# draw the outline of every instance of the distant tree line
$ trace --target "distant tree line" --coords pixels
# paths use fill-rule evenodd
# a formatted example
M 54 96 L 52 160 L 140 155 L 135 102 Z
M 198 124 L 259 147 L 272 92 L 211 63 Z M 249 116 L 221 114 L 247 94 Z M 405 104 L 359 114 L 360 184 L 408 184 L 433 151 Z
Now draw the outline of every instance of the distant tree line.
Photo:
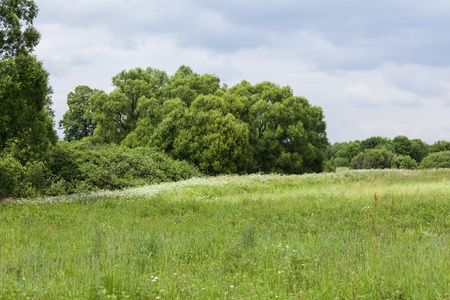
M 347 167 L 355 169 L 400 168 L 398 169 L 439 168 L 450 168 L 450 141 L 438 141 L 430 145 L 419 139 L 410 139 L 405 136 L 398 136 L 392 139 L 376 136 L 361 141 L 337 142 L 328 146 L 326 153 L 328 164 L 337 167 Z

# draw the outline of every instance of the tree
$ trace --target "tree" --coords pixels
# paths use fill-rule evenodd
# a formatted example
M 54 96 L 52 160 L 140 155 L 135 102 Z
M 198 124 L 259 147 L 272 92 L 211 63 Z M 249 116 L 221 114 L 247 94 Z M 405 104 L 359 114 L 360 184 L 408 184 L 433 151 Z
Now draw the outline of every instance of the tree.
M 441 140 L 436 142 L 430 146 L 429 152 L 433 153 L 438 152 L 446 151 L 450 151 L 450 141 L 447 141 Z
M 392 143 L 394 147 L 395 153 L 401 155 L 410 155 L 411 151 L 412 143 L 406 136 L 396 136 L 392 141 Z
M 34 56 L 26 55 L 19 55 L 19 56 L 0 61 L 0 112 L 0 152 L 7 147 L 9 147 L 25 160 L 34 155 L 38 155 L 44 152 L 51 143 L 55 143 L 57 139 L 56 133 L 53 129 L 53 113 L 50 108 L 51 102 L 50 95 L 52 91 L 48 84 L 48 74 L 43 67 L 41 62 L 38 62 Z
M 77 86 L 74 92 L 70 92 L 67 97 L 67 102 L 69 109 L 64 115 L 62 120 L 59 123 L 59 128 L 64 130 L 64 140 L 68 141 L 79 140 L 83 138 L 83 137 L 92 136 L 95 128 L 95 123 L 92 118 L 92 114 L 90 102 L 90 97 L 95 93 L 100 92 L 97 90 L 93 90 L 87 86 Z
M 168 99 L 172 99 L 179 98 L 189 106 L 199 95 L 207 95 L 214 94 L 220 87 L 220 79 L 216 76 L 208 74 L 201 75 L 194 73 L 190 67 L 182 65 L 170 79 L 168 84 L 164 88 L 164 96 Z
M 92 118 L 96 124 L 96 128 L 93 135 L 108 142 L 120 143 L 135 129 L 140 117 L 141 113 L 139 109 L 140 103 L 153 98 L 157 99 L 161 99 L 163 93 L 162 88 L 167 82 L 167 75 L 160 71 L 149 68 L 146 70 L 139 68 L 121 72 L 112 79 L 115 90 L 108 94 L 104 92 L 97 92 L 92 95 L 90 99 L 90 108 L 93 112 Z
M 253 154 L 253 166 L 250 171 L 295 173 L 316 172 L 322 171 L 325 156 L 324 152 L 328 144 L 325 130 L 326 126 L 322 109 L 315 106 L 311 106 L 305 98 L 294 96 L 292 90 L 289 86 L 281 87 L 269 82 L 265 82 L 252 86 L 249 82 L 244 81 L 230 89 L 230 93 L 248 98 L 249 103 L 248 114 L 243 120 L 249 124 L 250 136 L 250 144 Z
M 384 148 L 373 148 L 371 149 L 367 149 L 357 155 L 353 160 L 353 169 L 379 169 L 390 168 L 391 164 L 391 159 L 393 158 L 394 154 Z
M 360 144 L 358 141 L 353 141 L 355 142 L 351 142 L 345 143 L 345 144 L 344 148 L 339 150 L 335 155 L 336 158 L 340 159 L 335 161 L 341 165 L 339 166 L 350 166 L 351 162 L 355 156 L 359 154 Z
M 383 137 L 378 136 L 374 137 L 371 137 L 365 140 L 361 140 L 359 150 L 358 152 L 360 153 L 367 149 L 382 148 L 384 148 L 392 152 L 396 151 L 395 150 L 392 144 L 391 140 L 388 140 L 390 139 Z
M 412 140 L 411 141 L 411 151 L 409 155 L 412 159 L 413 158 L 419 165 L 423 158 L 427 156 L 429 152 L 429 147 L 426 143 L 419 139 L 414 139 Z
M 249 145 L 249 134 L 248 125 L 231 113 L 239 106 L 239 97 L 225 97 L 222 93 L 222 97 L 214 95 L 205 96 L 201 95 L 192 103 L 189 112 L 185 113 L 179 123 L 176 135 L 173 142 L 173 149 L 172 154 L 175 158 L 188 160 L 198 166 L 203 171 L 210 174 L 227 173 L 246 173 L 251 160 L 251 155 Z M 159 141 L 163 140 L 161 135 L 165 132 L 158 129 L 159 137 Z
M 14 57 L 20 54 L 27 54 L 33 51 L 34 47 L 38 44 L 40 37 L 39 32 L 32 26 L 34 18 L 37 16 L 38 8 L 33 0 L 2 0 L 0 3 L 0 59 L 7 57 Z
M 29 54 L 38 43 L 40 35 L 32 25 L 33 21 L 37 14 L 38 8 L 32 0 L 3 0 L 0 4 L 0 135 L 0 153 L 6 148 L 23 162 L 31 158 L 41 155 L 48 147 L 50 143 L 55 143 L 57 139 L 56 133 L 53 129 L 53 112 L 50 108 L 51 102 L 51 88 L 48 84 L 48 74 L 37 59 Z
M 436 152 L 431 154 L 424 158 L 420 164 L 420 169 L 444 168 L 450 168 L 450 151 L 443 151 L 441 152 Z
M 418 167 L 417 161 L 407 155 L 394 155 L 391 160 L 391 168 L 400 169 L 417 169 Z

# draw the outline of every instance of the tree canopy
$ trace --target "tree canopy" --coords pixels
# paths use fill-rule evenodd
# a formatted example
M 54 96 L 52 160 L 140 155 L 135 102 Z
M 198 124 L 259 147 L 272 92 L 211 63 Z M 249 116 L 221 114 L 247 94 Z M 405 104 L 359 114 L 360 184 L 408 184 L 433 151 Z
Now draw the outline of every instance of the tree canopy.
M 63 119 L 59 123 L 59 127 L 64 129 L 64 140 L 69 142 L 73 140 L 81 140 L 83 137 L 92 136 L 95 128 L 95 123 L 92 117 L 92 112 L 90 109 L 90 98 L 93 94 L 98 92 L 98 90 L 93 90 L 87 86 L 77 86 L 74 92 L 70 92 L 67 97 L 67 102 L 69 109 L 63 116 Z
M 25 160 L 32 158 L 46 150 L 50 143 L 55 143 L 57 139 L 56 133 L 53 129 L 53 113 L 50 107 L 52 90 L 48 83 L 48 74 L 36 57 L 29 54 L 39 41 L 39 34 L 32 24 L 38 10 L 34 2 L 27 0 L 3 0 L 0 4 L 0 129 L 0 154 L 6 147 L 19 158 Z
M 33 56 L 27 55 L 20 55 L 17 57 L 0 61 L 0 112 L 0 152 L 7 147 L 12 147 L 26 156 L 43 152 L 47 148 L 50 143 L 56 142 L 57 138 L 53 126 L 50 95 L 52 91 L 48 84 L 48 74 L 37 59 Z
M 217 76 L 209 74 L 196 74 L 190 67 L 182 66 L 170 77 L 163 71 L 150 68 L 144 69 L 139 68 L 121 72 L 113 78 L 114 91 L 107 93 L 96 90 L 85 102 L 75 101 L 66 116 L 73 117 L 72 123 L 63 120 L 60 124 L 67 132 L 72 124 L 84 124 L 88 115 L 96 125 L 93 133 L 94 139 L 108 143 L 122 144 L 131 147 L 153 147 L 170 154 L 174 159 L 185 160 L 198 166 L 202 171 L 210 174 L 227 173 L 275 172 L 293 173 L 321 172 L 325 158 L 324 151 L 327 146 L 326 128 L 322 108 L 310 105 L 306 98 L 295 96 L 289 86 L 281 87 L 268 81 L 253 85 L 245 80 L 231 88 L 220 86 L 220 80 Z M 83 113 L 74 114 L 75 106 Z M 74 94 L 70 93 L 68 103 L 72 100 Z M 79 86 L 76 91 L 83 90 Z M 81 135 L 73 139 L 80 139 Z
M 38 8 L 33 0 L 2 0 L 0 3 L 0 58 L 9 57 L 14 57 L 20 54 L 27 54 L 31 52 L 38 43 L 40 38 L 40 34 L 33 26 L 33 21 L 37 15 L 38 11 Z

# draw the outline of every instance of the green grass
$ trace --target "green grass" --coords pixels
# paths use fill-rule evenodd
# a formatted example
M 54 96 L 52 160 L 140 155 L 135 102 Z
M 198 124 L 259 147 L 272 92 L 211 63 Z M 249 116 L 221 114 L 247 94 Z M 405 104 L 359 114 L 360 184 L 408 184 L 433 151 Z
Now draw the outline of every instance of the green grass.
M 450 299 L 450 169 L 429 171 L 400 171 L 396 170 L 346 171 L 330 174 L 294 176 L 260 175 L 207 178 L 126 190 L 121 192 L 105 192 L 49 198 L 10 200 L 0 204 L 0 299 L 278 299 Z

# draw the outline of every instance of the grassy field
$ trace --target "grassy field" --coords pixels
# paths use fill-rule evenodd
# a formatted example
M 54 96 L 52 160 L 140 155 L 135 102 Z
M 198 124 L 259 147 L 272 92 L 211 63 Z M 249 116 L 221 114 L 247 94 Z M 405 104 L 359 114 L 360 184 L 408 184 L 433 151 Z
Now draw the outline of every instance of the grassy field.
M 0 299 L 450 299 L 450 169 L 428 171 L 370 170 L 296 176 L 259 175 L 243 176 L 225 176 L 157 185 L 117 192 L 107 192 L 51 198 L 10 200 L 0 204 Z

